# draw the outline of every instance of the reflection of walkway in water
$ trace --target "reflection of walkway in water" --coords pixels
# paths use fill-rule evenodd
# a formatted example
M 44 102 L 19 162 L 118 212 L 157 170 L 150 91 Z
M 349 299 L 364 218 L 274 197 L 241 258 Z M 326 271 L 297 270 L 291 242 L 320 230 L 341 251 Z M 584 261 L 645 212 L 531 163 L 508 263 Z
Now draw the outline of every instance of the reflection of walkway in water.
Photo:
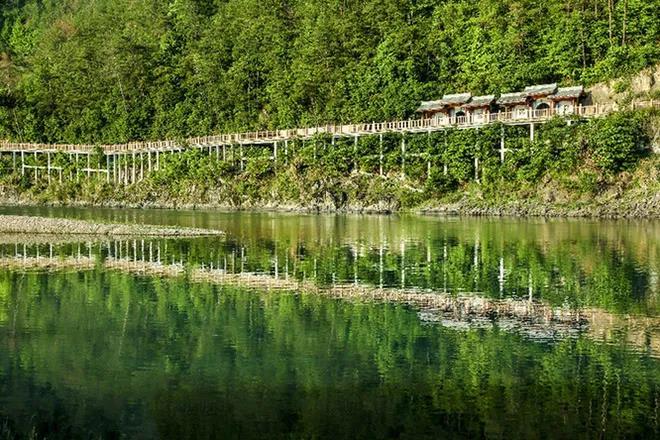
M 390 302 L 409 305 L 418 310 L 421 319 L 459 329 L 496 326 L 504 330 L 512 330 L 536 339 L 551 339 L 565 337 L 585 332 L 597 339 L 607 341 L 622 338 L 631 345 L 660 357 L 660 319 L 653 317 L 628 316 L 622 317 L 600 309 L 575 310 L 570 308 L 556 307 L 531 299 L 490 299 L 475 293 L 454 294 L 429 290 L 375 287 L 356 282 L 351 284 L 335 283 L 328 286 L 319 286 L 315 279 L 299 279 L 288 272 L 268 274 L 245 271 L 242 264 L 236 264 L 225 258 L 221 261 L 191 266 L 168 256 L 160 241 L 128 240 L 109 241 L 100 243 L 71 243 L 64 240 L 44 244 L 40 239 L 36 244 L 14 243 L 3 248 L 0 258 L 0 267 L 22 270 L 91 270 L 98 266 L 107 269 L 148 276 L 185 277 L 192 282 L 235 286 L 268 291 L 275 290 L 315 294 L 344 299 Z M 64 255 L 62 246 L 66 247 Z

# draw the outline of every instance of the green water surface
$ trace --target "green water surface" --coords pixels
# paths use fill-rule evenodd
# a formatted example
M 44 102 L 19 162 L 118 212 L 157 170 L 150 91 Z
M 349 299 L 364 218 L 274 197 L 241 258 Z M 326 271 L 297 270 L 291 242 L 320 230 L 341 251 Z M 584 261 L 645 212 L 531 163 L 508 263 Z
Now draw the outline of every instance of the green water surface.
M 276 214 L 34 208 L 1 208 L 0 213 L 36 214 L 98 220 L 220 228 L 228 232 L 225 237 L 182 239 L 106 239 L 0 236 L 0 259 L 14 263 L 0 267 L 0 438 L 454 438 L 658 438 L 660 427 L 660 333 L 659 322 L 660 223 L 559 220 L 473 219 L 382 216 L 325 216 Z M 437 316 L 431 321 L 411 305 L 359 299 L 340 299 L 288 289 L 270 289 L 194 281 L 186 274 L 197 268 L 211 268 L 231 274 L 257 274 L 269 279 L 311 283 L 320 287 L 347 286 L 412 290 L 431 295 L 447 295 L 540 303 L 558 309 L 584 312 L 589 320 L 568 332 L 498 317 Z M 110 257 L 184 269 L 177 278 L 104 267 Z M 27 260 L 69 261 L 76 258 L 94 262 L 87 268 L 28 267 Z

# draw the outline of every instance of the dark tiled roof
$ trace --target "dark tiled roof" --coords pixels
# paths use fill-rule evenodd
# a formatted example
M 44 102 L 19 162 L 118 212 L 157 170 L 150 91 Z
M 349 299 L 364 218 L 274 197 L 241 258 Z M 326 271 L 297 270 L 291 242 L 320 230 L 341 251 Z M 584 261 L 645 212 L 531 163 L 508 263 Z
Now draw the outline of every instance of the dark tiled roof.
M 485 95 L 481 96 L 477 96 L 473 98 L 464 106 L 468 108 L 473 108 L 489 106 L 495 101 L 495 95 Z
M 557 89 L 557 83 L 553 83 L 551 84 L 546 84 L 529 86 L 524 89 L 524 91 L 528 96 L 549 95 L 555 93 Z
M 502 93 L 497 101 L 497 104 L 504 105 L 520 104 L 525 103 L 528 95 L 524 92 L 514 92 L 510 93 Z
M 558 89 L 554 94 L 549 96 L 549 98 L 554 100 L 567 99 L 575 99 L 579 98 L 583 95 L 584 91 L 584 87 L 580 85 L 581 86 L 567 87 L 563 87 Z
M 425 112 L 429 111 L 440 110 L 444 108 L 445 106 L 444 102 L 441 100 L 437 100 L 433 101 L 422 101 L 421 104 L 416 111 L 419 112 Z
M 444 95 L 442 99 L 433 101 L 422 101 L 420 107 L 415 111 L 420 112 L 434 111 L 441 110 L 446 107 L 452 105 L 462 105 L 468 102 L 471 97 L 471 93 L 463 93 L 461 94 L 448 94 Z
M 461 105 L 467 103 L 471 98 L 471 93 L 461 93 L 459 94 L 448 94 L 444 95 L 441 101 L 446 105 Z

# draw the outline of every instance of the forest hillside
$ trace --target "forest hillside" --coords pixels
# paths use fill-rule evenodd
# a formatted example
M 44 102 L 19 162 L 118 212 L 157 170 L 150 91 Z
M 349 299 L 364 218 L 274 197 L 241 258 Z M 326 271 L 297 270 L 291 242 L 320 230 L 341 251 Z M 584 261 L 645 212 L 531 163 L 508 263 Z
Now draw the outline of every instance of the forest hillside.
M 501 93 L 540 83 L 583 84 L 595 99 L 625 105 L 635 99 L 660 99 L 660 0 L 72 0 L 5 0 L 0 8 L 0 139 L 94 144 L 184 137 L 228 132 L 413 117 L 419 102 L 455 92 Z M 493 125 L 480 130 L 454 130 L 426 135 L 406 135 L 407 157 L 401 153 L 402 135 L 384 136 L 381 165 L 375 157 L 379 141 L 367 136 L 356 147 L 351 140 L 292 142 L 285 156 L 274 162 L 268 149 L 248 149 L 244 160 L 219 161 L 216 155 L 193 150 L 163 158 L 158 170 L 130 186 L 117 186 L 101 177 L 87 178 L 79 163 L 63 156 L 54 159 L 62 174 L 76 179 L 37 179 L 37 173 L 20 173 L 10 157 L 0 158 L 0 200 L 4 203 L 45 203 L 182 207 L 187 206 L 329 210 L 418 210 L 480 214 L 637 216 L 660 217 L 660 158 L 656 153 L 660 137 L 660 118 L 656 111 L 622 111 L 601 119 L 572 123 L 559 119 L 537 128 L 537 137 L 531 140 L 526 128 Z M 499 156 L 500 136 L 505 136 L 508 153 L 503 163 Z M 43 166 L 35 156 L 33 169 Z

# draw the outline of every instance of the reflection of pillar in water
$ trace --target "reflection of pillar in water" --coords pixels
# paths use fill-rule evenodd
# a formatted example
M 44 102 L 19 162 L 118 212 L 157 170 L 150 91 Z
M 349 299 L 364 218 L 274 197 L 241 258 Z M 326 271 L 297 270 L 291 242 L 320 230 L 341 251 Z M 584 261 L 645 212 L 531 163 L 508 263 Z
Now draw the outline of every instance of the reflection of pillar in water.
M 244 272 L 245 264 L 245 249 L 242 245 L 241 250 L 241 262 L 240 273 L 242 273 Z
M 405 240 L 402 240 L 400 245 L 401 247 L 401 288 L 405 288 L 405 252 L 406 248 L 405 244 Z
M 446 238 L 445 241 L 443 245 L 443 264 L 442 262 L 443 268 L 443 290 L 446 294 L 447 290 L 447 275 L 446 271 L 447 261 L 447 251 Z
M 531 270 L 529 270 L 528 279 L 528 298 L 531 303 L 533 299 L 533 294 L 532 275 Z
M 474 255 L 474 259 L 473 263 L 474 269 L 474 277 L 475 287 L 476 289 L 479 279 L 479 259 L 480 243 L 479 236 L 477 235 L 475 236 Z
M 278 261 L 278 257 L 277 250 L 275 250 L 274 262 L 274 266 L 275 278 L 278 279 L 279 279 L 279 274 Z
M 358 251 L 356 247 L 352 247 L 353 262 L 354 280 L 354 285 L 357 286 L 358 282 L 358 255 L 359 255 Z
M 384 274 L 383 275 L 384 270 L 383 257 L 383 248 L 382 243 L 379 249 L 379 286 L 382 290 L 383 286 Z
M 314 258 L 313 267 L 314 272 L 313 274 L 315 281 L 317 278 L 317 259 L 316 257 Z
M 499 270 L 499 274 L 498 278 L 499 282 L 499 289 L 500 297 L 503 295 L 504 287 L 505 276 L 504 261 L 503 257 L 500 257 Z
M 285 280 L 288 280 L 288 267 L 289 265 L 288 250 L 285 254 Z

